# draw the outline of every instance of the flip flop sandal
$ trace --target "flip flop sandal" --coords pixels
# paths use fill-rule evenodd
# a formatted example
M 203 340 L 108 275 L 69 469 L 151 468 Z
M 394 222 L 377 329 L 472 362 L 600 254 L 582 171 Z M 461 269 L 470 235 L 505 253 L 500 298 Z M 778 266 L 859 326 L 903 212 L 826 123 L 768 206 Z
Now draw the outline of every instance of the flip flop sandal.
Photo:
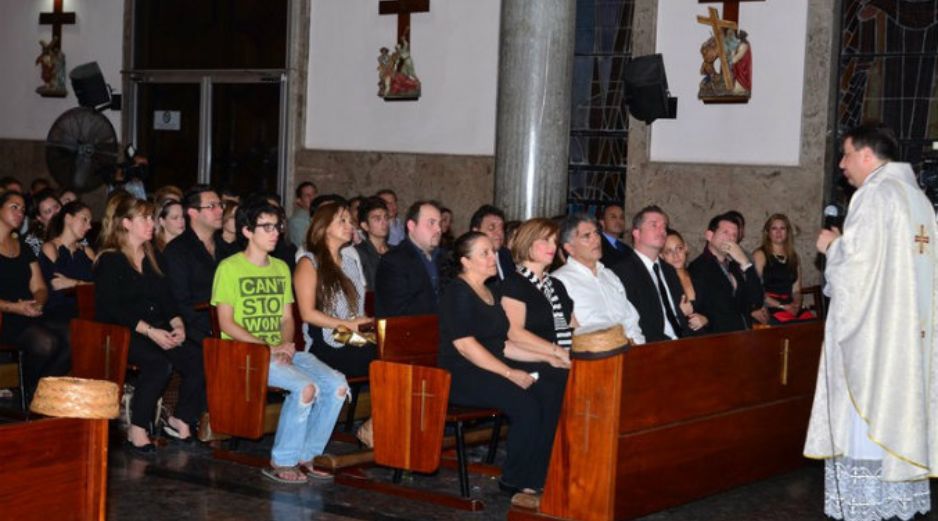
M 303 484 L 309 480 L 304 473 L 296 466 L 290 467 L 277 467 L 273 466 L 268 468 L 262 469 L 261 474 L 268 478 L 279 483 L 290 484 Z M 289 479 L 282 477 L 283 473 L 289 471 L 296 473 L 301 479 Z
M 334 479 L 334 475 L 328 472 L 316 469 L 312 461 L 308 462 L 299 463 L 299 467 L 304 471 L 308 477 L 317 480 L 330 480 Z

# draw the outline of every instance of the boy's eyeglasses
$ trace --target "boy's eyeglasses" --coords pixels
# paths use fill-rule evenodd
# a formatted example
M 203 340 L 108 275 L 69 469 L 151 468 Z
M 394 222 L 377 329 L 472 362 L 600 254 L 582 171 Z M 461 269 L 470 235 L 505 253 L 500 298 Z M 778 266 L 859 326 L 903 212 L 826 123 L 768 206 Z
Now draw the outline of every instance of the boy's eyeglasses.
M 263 223 L 261 224 L 256 224 L 254 227 L 255 231 L 259 228 L 264 230 L 265 232 L 270 233 L 276 232 L 281 233 L 284 231 L 284 225 L 281 223 Z

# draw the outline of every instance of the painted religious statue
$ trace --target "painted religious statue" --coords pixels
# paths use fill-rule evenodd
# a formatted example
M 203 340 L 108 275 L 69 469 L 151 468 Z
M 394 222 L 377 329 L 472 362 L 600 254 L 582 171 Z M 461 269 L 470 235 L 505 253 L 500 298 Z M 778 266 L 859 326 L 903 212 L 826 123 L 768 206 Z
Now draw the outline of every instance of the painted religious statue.
M 387 47 L 382 47 L 379 54 L 377 71 L 379 76 L 378 89 L 378 96 L 388 100 L 415 100 L 419 98 L 421 91 L 421 83 L 416 74 L 410 51 L 408 40 L 404 39 L 396 47 L 392 54 Z
M 737 28 L 737 23 L 719 19 L 715 9 L 711 8 L 709 17 L 698 16 L 698 22 L 711 26 L 712 34 L 700 47 L 702 62 L 700 69 L 701 79 L 697 97 L 706 103 L 746 103 L 751 96 L 753 71 L 752 64 L 752 51 L 747 32 Z
M 64 97 L 67 95 L 66 82 L 66 58 L 60 47 L 60 41 L 58 37 L 53 37 L 50 43 L 46 43 L 43 39 L 39 42 L 41 46 L 42 50 L 41 54 L 37 57 L 35 63 L 41 67 L 41 77 L 43 84 L 35 89 L 37 93 L 44 97 Z

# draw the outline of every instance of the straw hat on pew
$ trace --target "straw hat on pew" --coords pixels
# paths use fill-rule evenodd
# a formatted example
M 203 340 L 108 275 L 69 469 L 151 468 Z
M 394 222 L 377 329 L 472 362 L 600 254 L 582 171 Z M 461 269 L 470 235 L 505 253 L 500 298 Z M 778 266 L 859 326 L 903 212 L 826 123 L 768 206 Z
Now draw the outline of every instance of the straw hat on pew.
M 625 336 L 623 327 L 620 323 L 609 327 L 586 329 L 581 328 L 576 330 L 572 340 L 571 358 L 588 359 L 597 359 L 609 357 L 625 351 L 631 345 L 631 341 Z
M 45 416 L 90 419 L 112 419 L 117 417 L 119 413 L 119 390 L 116 383 L 102 380 L 95 380 L 67 377 L 45 377 L 40 380 L 30 407 L 31 411 Z

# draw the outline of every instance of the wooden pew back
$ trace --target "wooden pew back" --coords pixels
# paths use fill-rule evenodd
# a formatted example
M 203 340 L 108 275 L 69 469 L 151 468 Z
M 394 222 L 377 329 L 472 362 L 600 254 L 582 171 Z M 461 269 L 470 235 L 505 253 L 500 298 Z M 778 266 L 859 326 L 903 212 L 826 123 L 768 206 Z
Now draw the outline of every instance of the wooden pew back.
M 379 358 L 386 361 L 436 367 L 439 347 L 439 332 L 437 315 L 419 315 L 378 319 L 376 325 Z
M 79 378 L 100 379 L 115 382 L 120 390 L 123 390 L 127 367 L 131 333 L 126 327 L 80 319 L 73 319 L 70 324 L 70 334 L 72 354 L 72 364 L 71 375 Z
M 79 521 L 104 521 L 106 514 L 106 494 L 108 421 L 61 418 L 49 418 L 26 422 L 0 425 L 0 518 L 22 521 L 72 520 Z
M 206 338 L 203 342 L 203 351 L 208 405 L 212 431 L 233 436 L 253 439 L 260 438 L 264 433 L 264 418 L 270 357 L 270 349 L 264 345 L 213 338 Z

